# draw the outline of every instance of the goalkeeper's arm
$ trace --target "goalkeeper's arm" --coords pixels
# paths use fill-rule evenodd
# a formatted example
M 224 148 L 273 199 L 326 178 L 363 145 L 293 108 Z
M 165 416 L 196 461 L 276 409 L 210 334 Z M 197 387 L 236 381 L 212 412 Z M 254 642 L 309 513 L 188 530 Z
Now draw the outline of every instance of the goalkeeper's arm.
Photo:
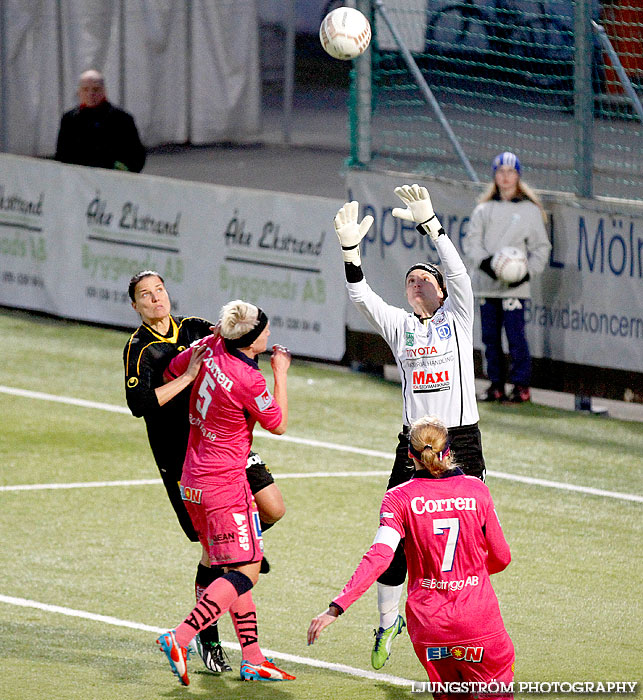
M 359 204 L 355 200 L 343 205 L 334 218 L 334 225 L 341 246 L 346 278 L 349 283 L 360 282 L 364 276 L 362 271 L 359 245 L 373 223 L 373 216 L 367 216 L 358 224 Z

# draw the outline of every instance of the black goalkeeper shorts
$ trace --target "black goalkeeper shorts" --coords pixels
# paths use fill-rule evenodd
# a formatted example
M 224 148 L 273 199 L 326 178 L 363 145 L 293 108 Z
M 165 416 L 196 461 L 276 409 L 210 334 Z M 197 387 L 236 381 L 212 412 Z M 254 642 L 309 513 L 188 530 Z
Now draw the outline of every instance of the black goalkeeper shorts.
M 249 486 L 253 495 L 270 485 L 274 483 L 274 478 L 259 455 L 251 451 L 249 454 L 246 469 L 246 474 Z

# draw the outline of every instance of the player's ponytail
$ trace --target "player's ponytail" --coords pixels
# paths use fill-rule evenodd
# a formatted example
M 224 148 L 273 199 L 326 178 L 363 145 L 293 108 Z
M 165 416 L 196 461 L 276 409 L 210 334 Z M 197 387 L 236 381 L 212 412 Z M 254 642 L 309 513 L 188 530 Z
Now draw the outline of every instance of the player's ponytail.
M 442 421 L 434 416 L 424 416 L 412 424 L 409 435 L 409 453 L 411 457 L 434 476 L 438 477 L 455 467 L 450 449 L 448 430 Z

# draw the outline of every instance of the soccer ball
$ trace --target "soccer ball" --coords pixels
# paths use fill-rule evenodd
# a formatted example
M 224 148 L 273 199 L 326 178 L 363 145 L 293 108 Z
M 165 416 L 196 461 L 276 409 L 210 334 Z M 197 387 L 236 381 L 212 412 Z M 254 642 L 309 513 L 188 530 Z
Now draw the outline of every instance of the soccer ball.
M 506 283 L 514 283 L 519 281 L 527 274 L 527 259 L 521 250 L 515 247 L 507 246 L 495 253 L 491 261 L 491 267 L 498 279 Z
M 345 60 L 353 59 L 360 55 L 368 48 L 371 37 L 371 28 L 368 20 L 359 10 L 349 7 L 339 7 L 326 15 L 320 27 L 319 36 L 322 47 L 329 55 L 336 59 Z

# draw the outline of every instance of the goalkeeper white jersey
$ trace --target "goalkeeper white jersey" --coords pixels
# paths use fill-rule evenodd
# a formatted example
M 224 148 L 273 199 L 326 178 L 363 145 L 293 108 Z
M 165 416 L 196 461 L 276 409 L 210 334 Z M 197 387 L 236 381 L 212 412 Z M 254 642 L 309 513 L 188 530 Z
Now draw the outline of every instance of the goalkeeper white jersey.
M 422 321 L 414 314 L 388 304 L 372 290 L 365 280 L 346 284 L 350 299 L 389 345 L 395 358 L 402 381 L 403 405 L 403 424 L 408 425 L 426 414 L 437 415 L 449 428 L 477 423 L 479 418 L 475 394 L 475 381 L 473 361 L 473 334 L 474 300 L 470 278 L 455 247 L 446 235 L 440 235 L 435 243 L 440 257 L 448 294 L 443 306 L 429 320 Z

